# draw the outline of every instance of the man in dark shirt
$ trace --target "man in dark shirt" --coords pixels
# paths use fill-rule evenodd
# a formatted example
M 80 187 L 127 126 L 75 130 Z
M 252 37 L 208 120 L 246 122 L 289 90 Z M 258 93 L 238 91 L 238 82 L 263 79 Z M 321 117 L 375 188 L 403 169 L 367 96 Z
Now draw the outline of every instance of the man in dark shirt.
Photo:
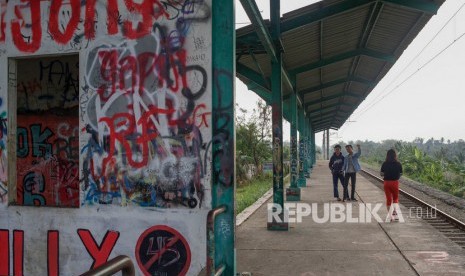
M 330 157 L 329 167 L 332 173 L 333 185 L 333 191 L 334 197 L 337 201 L 341 201 L 338 191 L 338 180 L 342 181 L 341 182 L 342 186 L 344 182 L 343 170 L 342 169 L 344 162 L 344 157 L 341 152 L 341 146 L 339 145 L 335 145 L 334 148 L 334 152 L 331 158 Z

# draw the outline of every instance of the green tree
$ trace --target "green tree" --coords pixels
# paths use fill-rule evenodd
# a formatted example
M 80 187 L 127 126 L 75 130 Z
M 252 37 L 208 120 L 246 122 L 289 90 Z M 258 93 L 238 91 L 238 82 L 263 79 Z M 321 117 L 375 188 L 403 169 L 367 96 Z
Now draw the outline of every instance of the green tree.
M 257 171 L 258 176 L 263 173 L 263 162 L 271 158 L 271 108 L 264 103 L 263 101 L 259 100 L 256 107 L 250 117 L 247 116 L 247 110 L 239 109 L 240 113 L 236 121 L 236 168 L 238 172 L 244 171 L 244 168 L 250 165 L 253 165 Z M 245 176 L 243 175 L 237 175 L 238 179 Z

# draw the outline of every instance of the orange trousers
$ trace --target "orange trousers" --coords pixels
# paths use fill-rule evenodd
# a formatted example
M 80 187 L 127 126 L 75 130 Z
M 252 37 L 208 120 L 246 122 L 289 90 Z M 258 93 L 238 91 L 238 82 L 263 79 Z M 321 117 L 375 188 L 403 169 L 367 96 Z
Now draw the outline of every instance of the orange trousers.
M 393 203 L 398 203 L 399 201 L 398 196 L 399 198 L 399 181 L 397 180 L 384 180 L 384 188 L 386 199 L 386 205 L 389 206 Z

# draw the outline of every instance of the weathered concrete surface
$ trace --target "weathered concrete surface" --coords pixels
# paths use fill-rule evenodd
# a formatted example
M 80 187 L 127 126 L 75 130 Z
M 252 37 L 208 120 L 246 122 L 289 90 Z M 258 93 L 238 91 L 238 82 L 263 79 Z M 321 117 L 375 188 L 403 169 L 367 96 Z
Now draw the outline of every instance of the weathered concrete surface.
M 465 251 L 424 221 L 409 217 L 409 210 L 401 206 L 405 223 L 377 222 L 373 220 L 368 223 L 317 223 L 310 217 L 303 217 L 302 223 L 291 223 L 289 232 L 275 232 L 266 230 L 267 211 L 265 204 L 237 229 L 237 272 L 249 272 L 253 275 L 418 275 L 465 275 Z M 325 161 L 316 163 L 311 177 L 307 182 L 307 187 L 302 189 L 302 203 L 318 203 L 318 217 L 323 217 L 323 203 L 336 203 L 332 197 L 332 188 L 331 177 Z M 359 217 L 359 203 L 385 203 L 384 192 L 359 175 L 357 175 L 357 196 L 359 202 L 344 203 L 345 206 L 351 205 L 354 219 Z M 378 213 L 384 221 L 387 213 L 384 205 Z M 342 186 L 339 192 L 342 196 Z

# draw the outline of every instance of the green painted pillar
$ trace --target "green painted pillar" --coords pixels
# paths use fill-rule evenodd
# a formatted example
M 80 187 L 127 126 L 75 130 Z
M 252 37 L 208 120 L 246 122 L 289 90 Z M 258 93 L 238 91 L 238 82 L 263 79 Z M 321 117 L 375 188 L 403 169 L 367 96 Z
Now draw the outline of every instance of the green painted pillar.
M 284 210 L 284 198 L 283 175 L 283 156 L 282 152 L 283 146 L 283 108 L 282 85 L 282 77 L 281 73 L 282 69 L 282 58 L 281 51 L 279 48 L 276 52 L 276 61 L 272 61 L 272 75 L 271 79 L 272 101 L 272 141 L 273 147 L 272 151 L 273 157 L 273 202 L 275 206 L 278 204 L 282 211 L 279 214 L 279 221 L 272 215 L 272 221 L 267 221 L 267 230 L 275 230 L 288 231 L 288 223 L 285 219 Z M 280 37 L 280 0 L 270 0 L 271 37 L 275 45 L 275 50 Z M 273 207 L 272 211 L 276 211 L 277 207 Z
M 308 128 L 308 134 L 307 153 L 308 164 L 307 171 L 307 176 L 310 178 L 313 165 L 312 160 L 312 147 L 313 143 L 312 138 L 312 130 L 310 122 L 310 120 L 309 119 Z
M 291 94 L 289 111 L 290 113 L 290 123 L 291 127 L 290 134 L 290 187 L 286 189 L 286 201 L 300 201 L 301 197 L 301 192 L 298 186 L 298 170 L 297 141 L 297 109 L 298 111 L 297 104 L 297 96 L 295 91 Z
M 304 157 L 304 172 L 305 178 L 309 178 L 310 176 L 309 170 L 310 164 L 310 159 L 309 161 L 310 156 L 309 152 L 310 130 L 310 126 L 308 121 L 306 117 L 305 120 L 305 130 L 304 149 L 305 152 Z
M 299 125 L 298 123 L 299 133 L 299 171 L 298 186 L 301 187 L 306 187 L 306 181 L 304 173 L 305 148 L 305 114 L 303 110 L 299 109 L 298 114 L 298 119 Z
M 308 126 L 309 124 L 308 142 L 308 163 L 309 161 L 308 171 L 309 177 L 310 177 L 313 166 L 313 154 L 314 140 L 313 130 L 311 125 L 311 121 L 309 120 Z
M 208 245 L 207 256 L 207 266 L 213 267 L 212 275 L 220 269 L 224 268 L 223 275 L 235 275 L 235 152 L 235 77 L 235 14 L 234 1 L 219 1 L 213 0 L 212 5 L 212 112 L 212 140 L 211 144 L 212 150 L 212 208 L 225 207 L 223 212 L 213 217 L 212 221 L 213 229 L 207 228 Z
M 313 140 L 312 147 L 312 165 L 315 165 L 316 161 L 316 146 L 315 133 L 316 132 L 312 131 L 312 142 Z

